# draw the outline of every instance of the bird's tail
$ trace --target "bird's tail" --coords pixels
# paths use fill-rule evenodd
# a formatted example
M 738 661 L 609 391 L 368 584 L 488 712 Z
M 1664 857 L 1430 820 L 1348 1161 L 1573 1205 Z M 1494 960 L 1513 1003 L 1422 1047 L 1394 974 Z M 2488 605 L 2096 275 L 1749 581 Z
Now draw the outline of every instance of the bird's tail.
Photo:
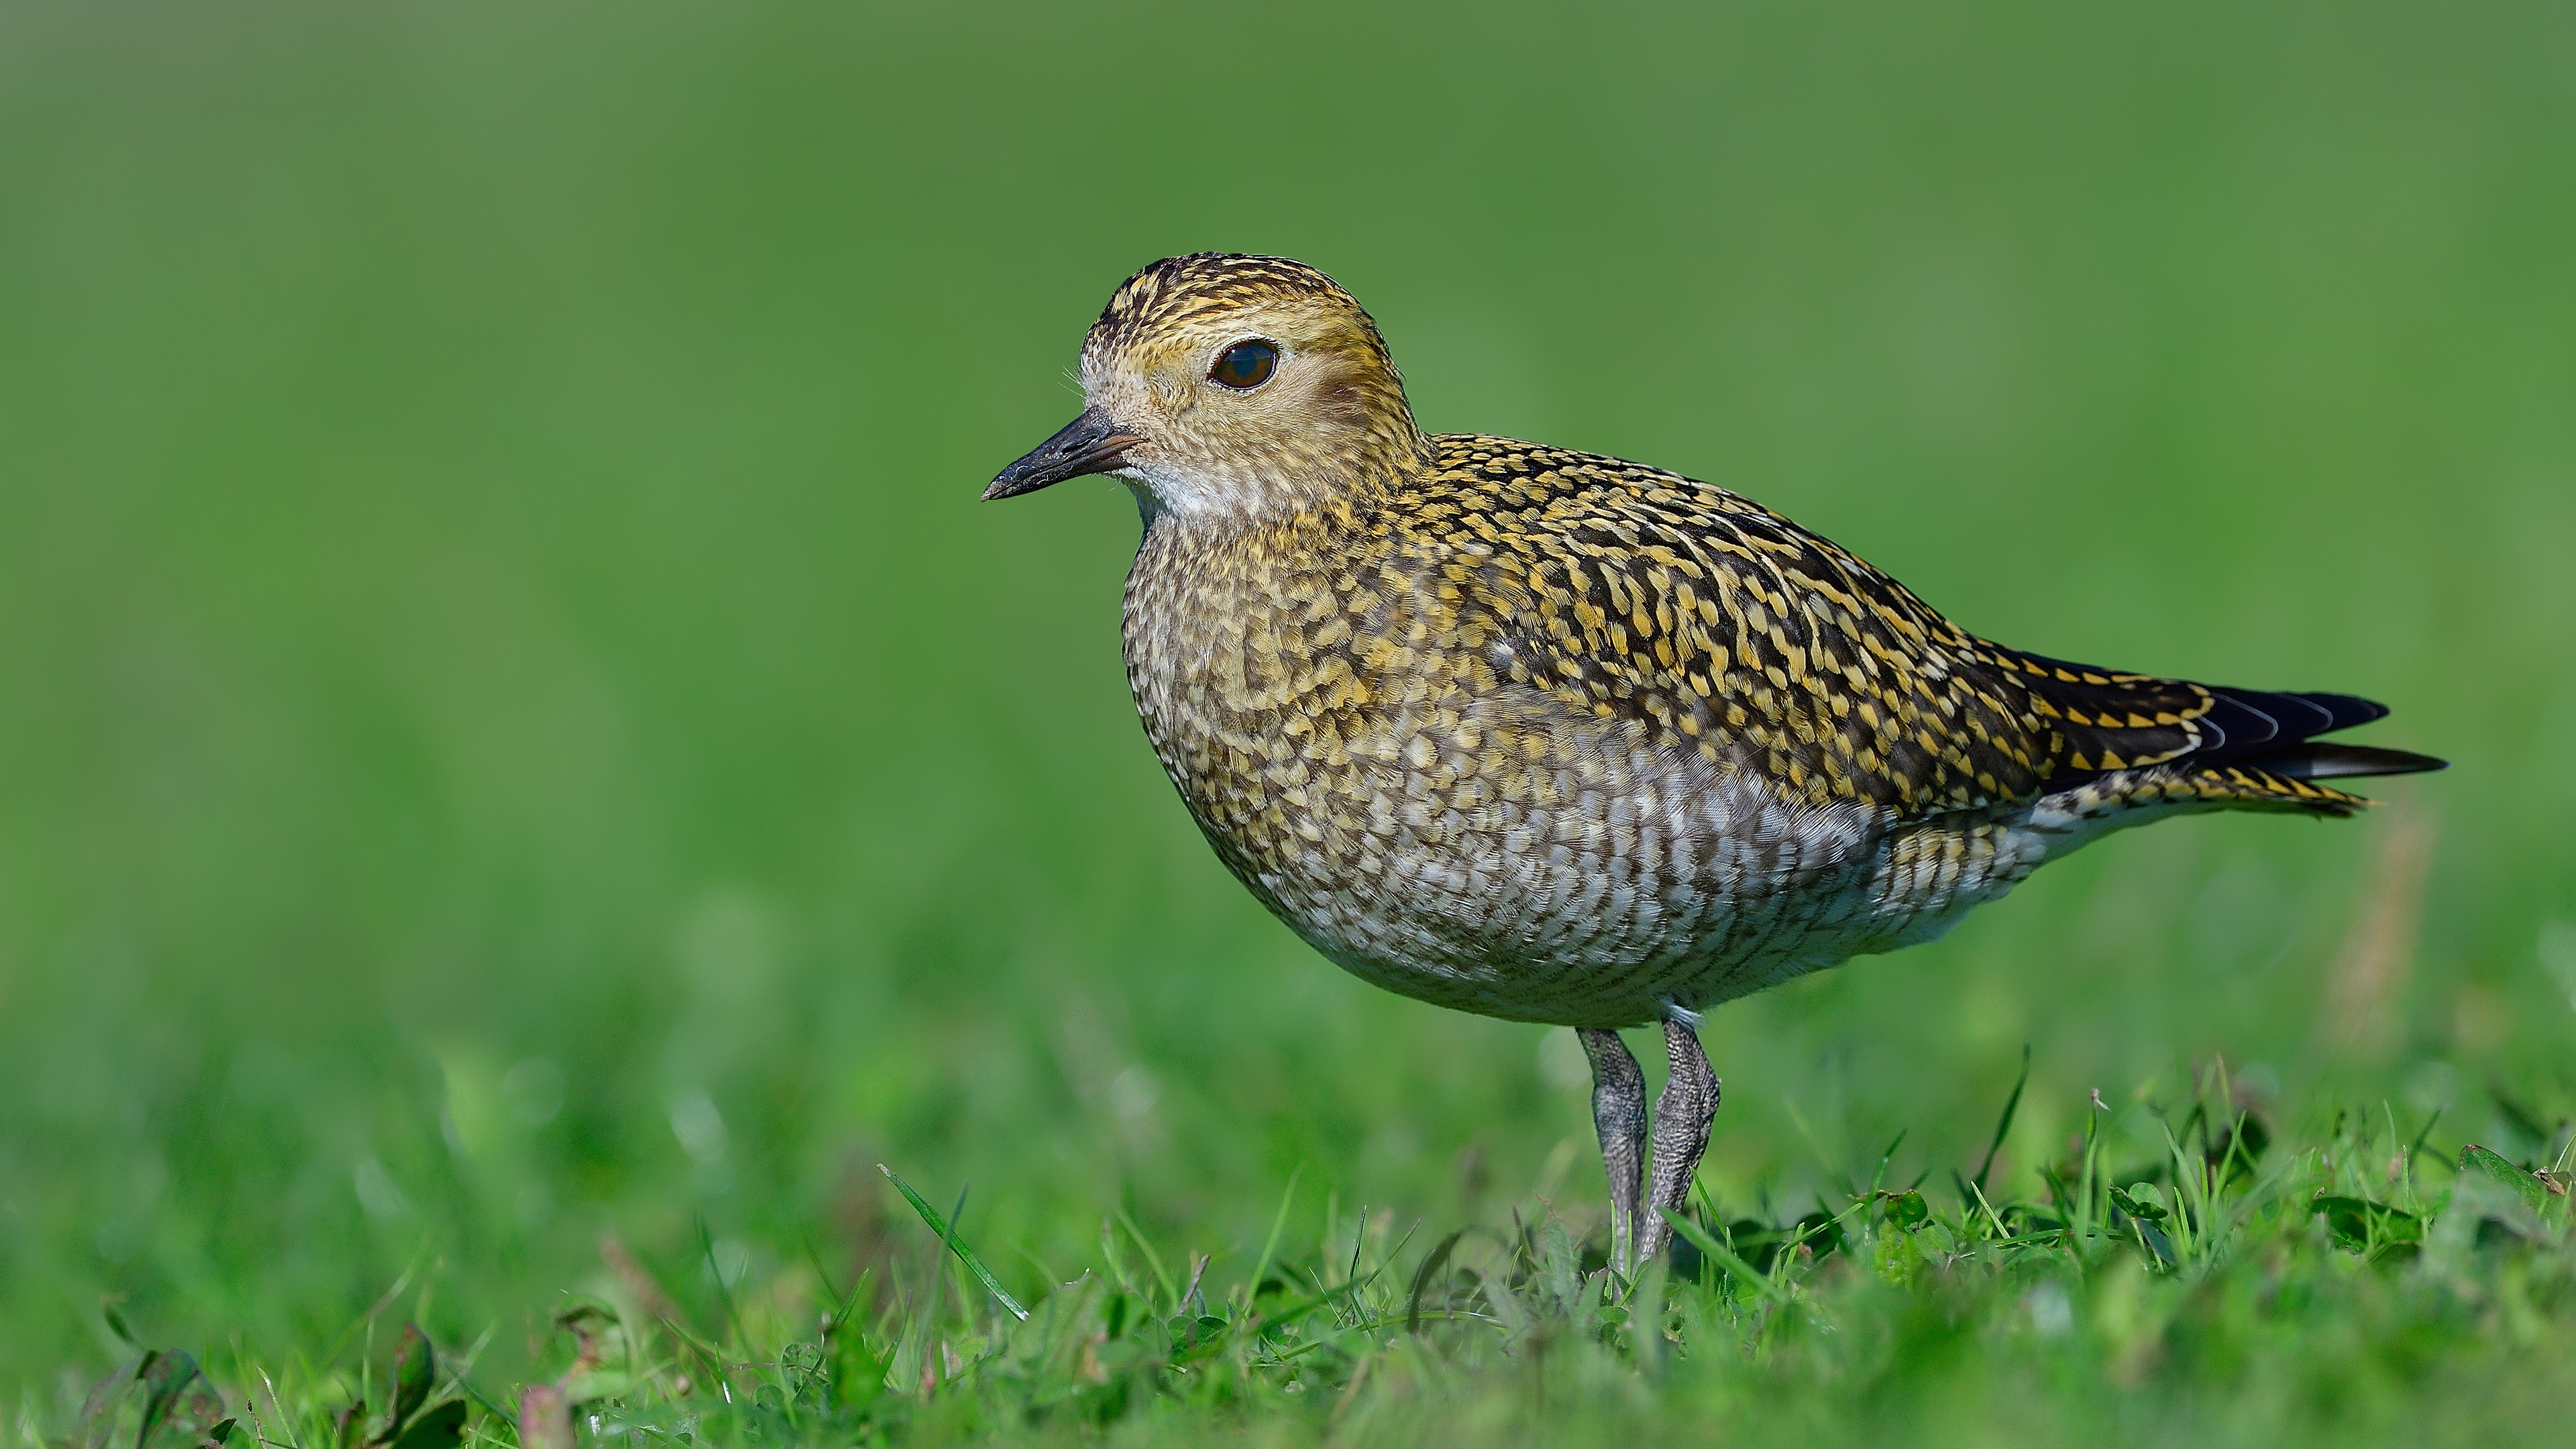
M 2346 817 L 2372 802 L 2321 782 L 2443 769 L 2446 761 L 2408 751 L 2324 741 L 2316 738 L 2380 719 L 2389 711 L 2376 701 L 2339 693 L 2263 691 L 2107 671 L 2026 654 L 2004 656 L 2073 746 L 2069 760 L 2080 774 L 2066 780 L 2063 789 L 2088 801 L 2284 811 Z

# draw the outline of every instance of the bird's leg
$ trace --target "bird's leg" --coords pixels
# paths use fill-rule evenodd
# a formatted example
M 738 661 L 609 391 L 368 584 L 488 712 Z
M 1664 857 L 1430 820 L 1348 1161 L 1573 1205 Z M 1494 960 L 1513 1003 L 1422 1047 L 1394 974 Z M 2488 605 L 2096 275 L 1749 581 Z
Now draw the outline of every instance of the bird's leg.
M 1721 1083 L 1711 1070 L 1692 1025 L 1670 1018 L 1663 1024 L 1671 1073 L 1654 1109 L 1650 1192 L 1640 1236 L 1640 1264 L 1663 1250 L 1671 1234 L 1663 1212 L 1680 1213 L 1685 1205 L 1708 1140 L 1710 1123 L 1719 1105 Z
M 1594 1073 L 1593 1110 L 1611 1198 L 1610 1264 L 1623 1276 L 1633 1271 L 1632 1247 L 1637 1240 L 1641 1157 L 1648 1133 L 1644 1080 L 1639 1066 L 1614 1030 L 1583 1028 L 1577 1031 Z

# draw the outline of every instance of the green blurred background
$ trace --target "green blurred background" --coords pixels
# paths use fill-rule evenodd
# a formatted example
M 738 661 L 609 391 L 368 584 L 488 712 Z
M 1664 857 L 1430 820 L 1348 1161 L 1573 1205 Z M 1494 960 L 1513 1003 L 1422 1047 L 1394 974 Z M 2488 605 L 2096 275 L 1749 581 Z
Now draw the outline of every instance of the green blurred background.
M 1146 260 L 1197 248 L 1273 251 L 1322 265 L 1376 313 L 1431 429 L 1499 431 L 1651 461 L 1746 490 L 1890 569 L 1970 627 L 2045 653 L 2260 686 L 2351 689 L 2397 707 L 2367 738 L 2458 760 L 2358 826 L 2201 819 L 2110 840 L 1940 942 L 1724 1008 L 1706 1034 L 1729 1090 L 1707 1172 L 1722 1203 L 1789 1207 L 1908 1128 L 1899 1176 L 1975 1159 L 2028 1041 L 2034 1050 L 2013 1170 L 2055 1149 L 2093 1086 L 2117 1100 L 2174 1063 L 2221 1053 L 2288 1118 L 2383 1100 L 2410 1128 L 2447 1102 L 2443 1139 L 2510 1140 L 2492 1084 L 2550 1120 L 2576 1103 L 2576 71 L 2576 8 L 2536 3 L 2074 5 L 2033 2 L 1626 9 L 560 5 L 8 6 L 0 40 L 0 1388 L 38 1392 L 108 1364 L 101 1292 L 159 1341 L 322 1346 L 415 1259 L 435 1263 L 432 1327 L 455 1339 L 501 1323 L 492 1381 L 613 1230 L 687 1295 L 695 1213 L 728 1263 L 762 1273 L 817 1245 L 836 1271 L 893 1243 L 880 1159 L 943 1199 L 973 1179 L 967 1230 L 1026 1285 L 1081 1258 L 1114 1205 L 1176 1244 L 1257 1244 L 1287 1180 L 1445 1225 L 1495 1215 L 1558 1172 L 1569 1212 L 1599 1198 L 1578 1061 L 1563 1034 L 1445 1014 L 1361 987 L 1274 925 L 1210 857 L 1140 739 L 1117 659 L 1118 597 L 1136 514 L 1107 481 L 984 508 L 978 486 L 1079 407 L 1066 369 L 1109 289 Z

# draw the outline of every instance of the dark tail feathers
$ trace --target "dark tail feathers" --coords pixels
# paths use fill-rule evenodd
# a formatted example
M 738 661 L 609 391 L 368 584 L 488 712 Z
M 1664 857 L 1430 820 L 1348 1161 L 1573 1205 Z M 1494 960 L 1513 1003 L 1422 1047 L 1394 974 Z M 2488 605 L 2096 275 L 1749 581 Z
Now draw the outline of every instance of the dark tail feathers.
M 2244 761 L 2248 767 L 2291 778 L 2313 780 L 2409 774 L 2447 769 L 2447 760 L 2412 752 L 2374 747 L 2318 742 L 2303 742 Z
M 2334 693 L 2291 693 L 2212 687 L 2218 704 L 2202 722 L 2205 731 L 2213 727 L 2222 736 L 2194 752 L 2192 758 L 2214 764 L 2233 764 L 2294 779 L 2313 780 L 2406 774 L 2445 769 L 2447 760 L 2402 750 L 2316 741 L 2312 738 L 2383 718 L 2389 710 L 2375 701 Z

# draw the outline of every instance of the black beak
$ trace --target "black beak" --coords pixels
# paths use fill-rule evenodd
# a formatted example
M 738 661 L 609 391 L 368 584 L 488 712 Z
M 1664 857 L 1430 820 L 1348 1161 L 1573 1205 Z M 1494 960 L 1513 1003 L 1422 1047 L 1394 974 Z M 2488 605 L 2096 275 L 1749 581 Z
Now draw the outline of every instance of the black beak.
M 1036 448 L 1003 470 L 984 491 L 981 497 L 987 502 L 1029 493 L 1069 478 L 1112 471 L 1124 465 L 1126 451 L 1143 440 L 1138 436 L 1121 429 L 1097 409 L 1089 409 Z

